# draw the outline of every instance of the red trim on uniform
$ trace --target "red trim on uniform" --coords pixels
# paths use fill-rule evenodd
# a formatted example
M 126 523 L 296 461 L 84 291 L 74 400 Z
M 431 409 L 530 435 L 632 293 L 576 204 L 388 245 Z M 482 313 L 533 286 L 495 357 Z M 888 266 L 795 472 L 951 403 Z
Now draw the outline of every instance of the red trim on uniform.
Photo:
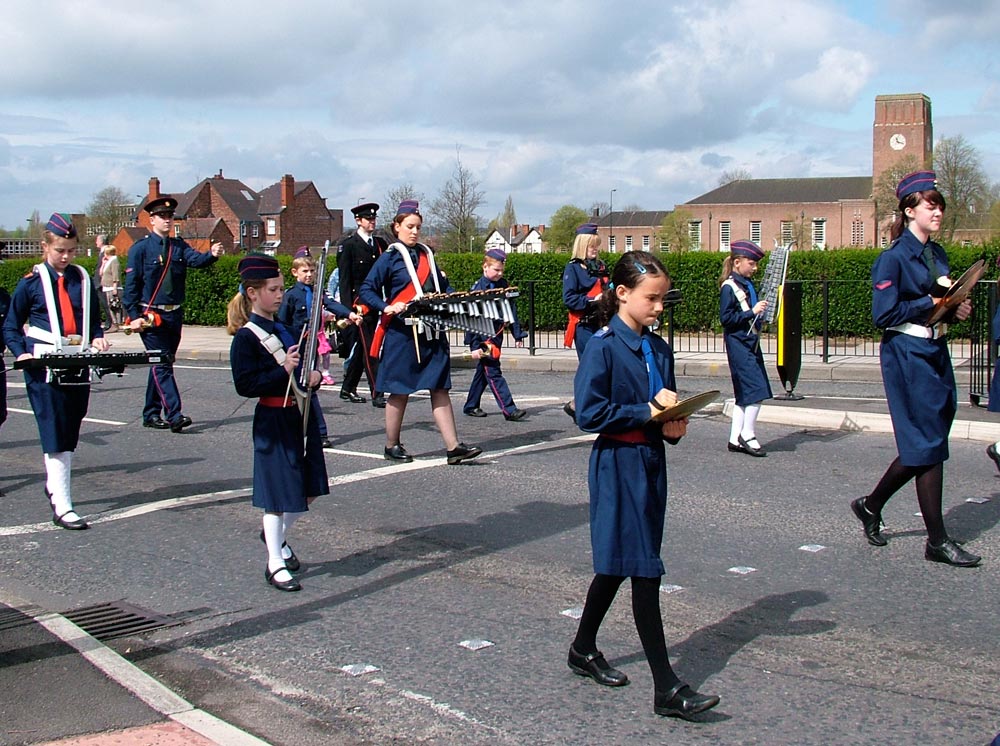
M 284 408 L 296 406 L 296 402 L 294 397 L 274 396 L 263 396 L 258 399 L 261 406 L 279 408 Z
M 636 444 L 648 444 L 649 440 L 644 430 L 640 429 L 633 430 L 619 433 L 600 433 L 600 436 L 606 438 L 620 442 Z
M 392 317 L 383 312 L 374 333 L 369 352 L 370 356 L 374 358 L 380 357 L 384 336 Z M 415 270 L 420 286 L 423 287 L 430 275 L 430 265 L 425 251 L 420 251 L 417 266 Z M 416 297 L 417 290 L 411 280 L 387 305 L 393 305 L 400 302 L 408 303 Z
M 878 290 L 882 290 L 886 289 L 892 285 L 892 280 L 884 280 L 875 284 L 875 288 Z
M 574 340 L 576 327 L 583 318 L 584 311 L 568 310 L 569 319 L 566 332 L 564 336 L 564 347 L 569 349 L 572 345 Z M 592 287 L 587 291 L 587 297 L 591 299 L 598 298 L 604 290 L 605 278 L 598 278 Z

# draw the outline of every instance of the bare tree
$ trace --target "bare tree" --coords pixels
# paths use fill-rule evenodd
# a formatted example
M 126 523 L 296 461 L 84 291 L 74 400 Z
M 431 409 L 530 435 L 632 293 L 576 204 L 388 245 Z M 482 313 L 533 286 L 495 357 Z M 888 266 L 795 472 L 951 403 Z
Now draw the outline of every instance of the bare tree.
M 416 191 L 412 183 L 406 182 L 387 192 L 380 207 L 380 212 L 382 216 L 382 224 L 385 229 L 392 223 L 396 210 L 401 202 L 405 200 L 415 200 L 419 202 L 423 202 L 423 196 Z
M 724 186 L 730 183 L 738 181 L 744 181 L 751 180 L 753 177 L 749 170 L 742 168 L 735 168 L 724 171 L 720 176 L 718 182 L 719 187 Z
M 466 251 L 470 249 L 472 241 L 478 231 L 480 223 L 476 212 L 483 202 L 484 194 L 479 188 L 480 183 L 461 162 L 460 153 L 457 153 L 452 178 L 445 183 L 438 197 L 432 204 L 432 210 L 443 235 L 440 248 L 447 251 Z
M 962 135 L 940 140 L 934 148 L 933 164 L 937 179 L 938 189 L 945 198 L 947 207 L 942 223 L 942 234 L 949 241 L 957 228 L 978 228 L 989 210 L 990 185 L 983 170 L 978 152 Z
M 96 193 L 86 209 L 89 232 L 96 234 L 103 233 L 111 237 L 122 227 L 129 224 L 133 205 L 127 193 L 115 186 L 107 186 Z

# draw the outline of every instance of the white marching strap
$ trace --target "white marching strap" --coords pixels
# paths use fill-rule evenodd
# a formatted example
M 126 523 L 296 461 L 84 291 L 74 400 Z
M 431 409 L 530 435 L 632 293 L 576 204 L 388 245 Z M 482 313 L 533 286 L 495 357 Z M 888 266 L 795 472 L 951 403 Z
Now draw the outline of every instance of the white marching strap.
M 45 262 L 34 266 L 34 269 L 39 276 L 49 318 L 50 331 L 30 325 L 26 331 L 27 336 L 45 343 L 50 347 L 43 352 L 80 352 L 90 346 L 90 299 L 91 284 L 89 274 L 79 265 L 70 265 L 79 271 L 81 278 L 81 297 L 83 317 L 83 328 L 78 345 L 70 345 L 68 338 L 62 335 L 62 330 L 58 317 L 58 306 L 52 284 L 51 276 Z M 36 344 L 36 357 L 39 352 Z
M 733 291 L 740 306 L 742 311 L 746 312 L 751 310 L 748 300 L 747 293 L 731 277 L 724 281 L 722 286 L 729 286 Z
M 286 358 L 286 354 L 281 341 L 279 337 L 272 333 L 268 333 L 261 327 L 253 322 L 246 322 L 245 327 L 255 334 L 266 351 L 271 354 L 279 366 L 283 366 Z
M 425 293 L 418 277 L 407 247 L 400 242 L 395 242 L 388 248 L 397 250 L 402 258 L 411 282 L 415 289 L 415 300 L 423 297 Z M 418 243 L 419 250 L 424 251 L 427 256 L 435 293 L 441 292 L 437 269 L 433 253 L 428 247 Z M 416 325 L 418 333 L 424 333 L 428 339 L 432 339 L 441 333 L 434 331 L 418 319 Z

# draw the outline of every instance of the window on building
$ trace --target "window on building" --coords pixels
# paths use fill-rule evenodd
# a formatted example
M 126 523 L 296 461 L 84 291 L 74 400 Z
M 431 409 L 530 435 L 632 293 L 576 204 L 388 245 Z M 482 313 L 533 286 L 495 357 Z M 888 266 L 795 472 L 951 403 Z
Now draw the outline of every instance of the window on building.
M 794 225 L 793 221 L 781 221 L 780 226 L 780 230 L 781 234 L 780 237 L 783 245 L 789 245 L 794 239 Z
M 689 234 L 691 247 L 700 250 L 702 246 L 702 220 L 689 221 Z
M 266 231 L 268 236 L 272 236 L 276 235 L 276 221 L 273 219 L 267 219 L 266 224 Z
M 650 235 L 643 235 L 642 240 L 642 247 L 643 251 L 649 251 L 650 245 Z
M 812 242 L 813 248 L 820 249 L 826 249 L 826 218 L 816 218 L 812 220 Z
M 254 223 L 252 227 L 252 237 L 257 238 L 259 237 L 260 233 L 259 229 L 260 225 L 256 223 Z
M 180 226 L 176 225 L 174 227 L 174 235 L 177 239 L 181 237 L 181 231 Z
M 759 246 L 761 245 L 762 230 L 761 221 L 750 221 L 749 228 L 749 232 L 750 240 Z
M 852 221 L 851 232 L 851 246 L 865 246 L 865 229 L 863 220 L 856 218 Z
M 726 252 L 730 251 L 731 229 L 731 221 L 719 221 L 719 250 Z
M 246 237 L 247 233 L 247 226 L 244 222 L 240 224 L 240 229 L 241 237 Z
M 609 238 L 609 251 L 613 253 L 616 251 L 616 238 L 613 234 Z
M 626 245 L 625 249 L 629 252 L 633 250 L 633 237 L 630 235 L 626 235 Z
M 669 244 L 665 238 L 661 236 L 659 240 L 659 247 L 660 251 L 668 251 L 670 247 L 669 248 Z

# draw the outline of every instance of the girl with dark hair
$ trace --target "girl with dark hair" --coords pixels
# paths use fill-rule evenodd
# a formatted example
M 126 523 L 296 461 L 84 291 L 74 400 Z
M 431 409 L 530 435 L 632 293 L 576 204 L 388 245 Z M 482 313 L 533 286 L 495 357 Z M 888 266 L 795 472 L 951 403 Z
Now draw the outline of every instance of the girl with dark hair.
M 658 424 L 652 417 L 676 402 L 673 354 L 666 342 L 648 329 L 659 319 L 671 281 L 663 265 L 648 252 L 629 252 L 615 266 L 611 285 L 599 299 L 599 318 L 608 324 L 593 335 L 581 360 L 574 385 L 577 422 L 584 431 L 598 433 L 589 462 L 590 519 L 594 572 L 577 633 L 569 649 L 568 666 L 577 674 L 590 677 L 603 686 L 627 685 L 629 677 L 610 666 L 595 644 L 603 620 L 625 578 L 631 578 L 633 617 L 654 681 L 654 713 L 687 718 L 717 705 L 719 697 L 697 693 L 677 677 L 669 662 L 659 602 L 660 577 L 665 573 L 660 554 L 667 498 L 667 481 L 664 441 L 674 444 L 686 433 L 687 419 Z
M 898 185 L 899 212 L 891 231 L 893 242 L 875 261 L 871 273 L 873 288 L 872 312 L 875 325 L 884 329 L 880 351 L 881 369 L 898 453 L 871 494 L 852 501 L 852 510 L 861 523 L 868 542 L 876 547 L 888 544 L 882 533 L 882 511 L 889 499 L 911 479 L 915 481 L 917 496 L 927 534 L 925 557 L 929 560 L 962 567 L 977 566 L 982 558 L 970 553 L 947 535 L 942 514 L 943 464 L 949 455 L 948 435 L 957 410 L 955 378 L 942 322 L 929 327 L 925 322 L 940 299 L 938 289 L 948 284 L 949 260 L 942 247 L 930 238 L 940 227 L 946 201 L 936 189 L 935 174 L 927 170 L 906 175 Z M 971 304 L 965 300 L 944 319 L 965 320 L 971 312 Z
M 720 280 L 720 317 L 735 396 L 728 450 L 760 457 L 766 456 L 765 450 L 756 439 L 755 426 L 763 401 L 773 397 L 759 344 L 760 326 L 759 316 L 767 307 L 767 300 L 758 299 L 751 279 L 765 253 L 758 246 L 747 239 L 731 242 L 729 255 L 725 259 Z
M 423 389 L 429 390 L 433 417 L 445 443 L 447 464 L 455 465 L 480 455 L 482 449 L 459 442 L 449 390 L 451 386 L 449 343 L 446 336 L 428 327 L 422 330 L 417 326 L 409 326 L 398 317 L 413 300 L 427 293 L 453 292 L 446 276 L 438 269 L 431 249 L 418 241 L 423 220 L 416 200 L 403 200 L 391 225 L 397 239 L 375 262 L 359 289 L 360 300 L 369 308 L 382 314 L 369 351 L 373 357 L 380 357 L 375 390 L 388 393 L 385 411 L 386 442 L 383 458 L 398 462 L 411 462 L 412 458 L 400 442 L 402 422 L 410 394 Z

